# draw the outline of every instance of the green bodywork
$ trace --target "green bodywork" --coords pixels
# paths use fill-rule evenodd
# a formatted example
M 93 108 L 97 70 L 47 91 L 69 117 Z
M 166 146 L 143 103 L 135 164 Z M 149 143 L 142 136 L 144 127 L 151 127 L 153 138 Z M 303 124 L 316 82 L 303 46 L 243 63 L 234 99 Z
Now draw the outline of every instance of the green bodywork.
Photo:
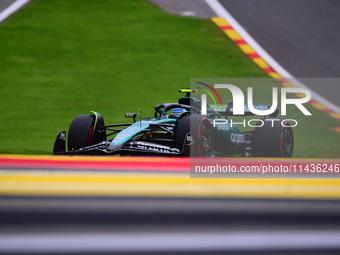
M 114 139 L 112 140 L 111 145 L 121 145 L 130 140 L 144 134 L 144 131 L 150 128 L 150 124 L 174 124 L 176 123 L 176 119 L 172 119 L 168 118 L 169 119 L 152 118 L 148 118 L 140 121 L 136 121 L 135 123 L 118 133 Z
M 230 155 L 240 155 L 244 151 L 245 143 L 245 138 L 241 131 L 234 125 L 231 125 L 230 120 L 223 119 L 223 123 L 216 122 L 214 126 L 214 120 L 221 119 L 222 118 L 220 114 L 212 109 L 208 104 L 207 106 L 207 112 L 209 116 L 209 121 L 214 127 L 214 147 L 217 151 L 221 151 L 223 154 Z M 167 115 L 162 115 L 164 112 L 157 108 L 155 117 L 158 114 L 162 117 L 158 118 L 148 118 L 140 120 L 137 119 L 135 123 L 118 133 L 112 141 L 110 145 L 115 147 L 124 145 L 127 142 L 132 140 L 137 139 L 146 134 L 151 134 L 157 132 L 165 132 L 161 131 L 150 130 L 150 124 L 176 124 L 176 119 L 171 118 Z M 191 105 L 200 110 L 200 99 L 196 98 L 186 98 L 191 100 Z M 212 114 L 215 118 L 210 118 Z

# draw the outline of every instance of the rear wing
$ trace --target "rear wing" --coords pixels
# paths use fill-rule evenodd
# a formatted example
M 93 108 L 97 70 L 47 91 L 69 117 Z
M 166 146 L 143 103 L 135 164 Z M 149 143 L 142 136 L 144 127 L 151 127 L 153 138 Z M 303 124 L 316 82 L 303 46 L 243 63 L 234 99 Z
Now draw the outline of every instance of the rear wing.
M 227 118 L 229 116 L 239 117 L 244 116 L 254 116 L 255 114 L 250 111 L 248 105 L 244 105 L 244 115 L 234 115 L 233 112 L 233 106 L 232 102 L 229 102 L 227 107 L 226 107 L 225 111 L 218 111 L 219 114 Z M 260 110 L 267 110 L 271 108 L 271 105 L 268 105 L 257 104 L 253 105 L 255 109 Z M 279 110 L 277 109 L 271 114 L 266 116 L 271 117 L 277 117 L 279 113 Z

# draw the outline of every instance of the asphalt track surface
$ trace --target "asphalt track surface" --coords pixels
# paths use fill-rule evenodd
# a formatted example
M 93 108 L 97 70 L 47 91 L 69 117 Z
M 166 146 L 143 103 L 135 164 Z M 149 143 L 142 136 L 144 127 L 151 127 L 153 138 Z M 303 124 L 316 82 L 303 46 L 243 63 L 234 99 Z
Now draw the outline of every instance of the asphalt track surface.
M 215 14 L 213 10 L 205 3 L 205 0 L 170 0 L 172 1 L 166 0 L 148 0 L 151 2 L 157 5 L 163 10 L 168 13 L 178 15 L 185 16 L 189 16 L 199 18 L 204 18 L 206 19 L 215 16 Z
M 9 6 L 15 2 L 15 0 L 1 0 L 0 3 L 0 12 L 4 10 Z
M 285 68 L 295 77 L 340 77 L 339 58 L 340 60 L 340 32 L 339 28 L 340 20 L 340 2 L 329 0 L 324 1 L 312 0 L 279 0 L 275 1 L 267 0 L 252 1 L 242 0 L 218 0 L 253 37 L 271 55 Z
M 275 0 L 277 1 L 265 0 L 252 1 L 246 0 L 218 0 L 227 10 L 254 39 L 285 69 L 296 78 L 335 78 L 340 77 L 339 58 L 340 60 L 340 32 L 339 28 L 340 20 L 340 2 L 335 0 L 317 1 L 319 0 Z M 340 85 L 337 80 L 326 86 L 317 81 L 304 84 L 334 104 L 340 107 Z

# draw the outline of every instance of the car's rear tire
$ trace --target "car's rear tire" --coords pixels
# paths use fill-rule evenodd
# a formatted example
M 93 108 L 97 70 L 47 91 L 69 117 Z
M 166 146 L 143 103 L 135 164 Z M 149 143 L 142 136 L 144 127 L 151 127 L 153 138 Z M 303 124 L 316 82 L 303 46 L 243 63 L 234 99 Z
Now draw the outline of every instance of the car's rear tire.
M 291 125 L 287 120 L 278 118 L 268 118 L 266 119 L 262 119 L 264 125 L 261 127 L 256 127 L 253 134 L 252 139 L 252 156 L 257 157 L 282 157 L 289 158 L 293 156 L 294 142 L 293 131 Z M 259 126 L 263 123 L 259 121 L 256 126 Z
M 183 154 L 186 156 L 209 157 L 213 155 L 213 138 L 214 140 L 213 128 L 208 118 L 202 115 L 193 114 L 191 115 L 183 116 L 180 118 L 176 128 L 176 132 L 175 136 L 176 140 L 176 146 L 181 152 L 183 149 Z M 190 149 L 184 147 L 186 136 L 190 131 L 193 136 L 192 139 L 194 143 L 193 144 Z

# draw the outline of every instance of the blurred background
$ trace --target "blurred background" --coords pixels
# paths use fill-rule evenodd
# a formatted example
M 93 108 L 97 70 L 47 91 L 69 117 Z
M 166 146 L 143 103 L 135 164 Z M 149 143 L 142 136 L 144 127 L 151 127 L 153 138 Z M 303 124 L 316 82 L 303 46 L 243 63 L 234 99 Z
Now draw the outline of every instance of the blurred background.
M 161 103 L 177 101 L 180 96 L 177 89 L 190 87 L 190 78 L 271 78 L 238 48 L 210 18 L 217 15 L 211 6 L 214 1 L 194 0 L 88 0 L 78 1 L 56 0 L 34 0 L 28 1 L 0 0 L 0 17 L 4 17 L 10 6 L 22 3 L 18 10 L 0 21 L 0 173 L 0 254 L 7 254 L 203 254 L 311 254 L 340 254 L 340 210 L 338 180 L 278 180 L 268 181 L 238 179 L 230 183 L 226 180 L 191 180 L 188 171 L 190 160 L 183 161 L 182 171 L 164 170 L 162 166 L 176 164 L 165 159 L 152 159 L 119 158 L 110 160 L 110 169 L 90 169 L 72 168 L 73 163 L 66 159 L 62 168 L 54 167 L 52 149 L 56 133 L 67 130 L 74 116 L 95 111 L 103 115 L 106 123 L 126 122 L 123 114 L 141 109 L 145 115 L 153 115 L 154 106 Z M 294 77 L 334 79 L 326 86 L 310 79 L 306 85 L 339 108 L 338 66 L 340 35 L 338 27 L 340 6 L 339 1 L 296 0 L 280 1 L 217 0 L 261 46 L 271 56 Z M 301 118 L 301 126 L 295 130 L 295 158 L 333 159 L 330 164 L 339 163 L 340 149 L 339 121 L 340 115 L 331 116 L 308 104 L 312 118 L 304 118 L 292 110 L 293 117 Z M 141 164 L 146 160 L 157 170 L 151 175 L 147 167 L 137 171 L 133 166 L 118 168 L 119 161 Z M 257 99 L 271 98 L 271 90 L 262 87 Z M 217 183 L 226 181 L 219 196 Z M 105 159 L 92 158 L 87 160 L 100 161 Z

